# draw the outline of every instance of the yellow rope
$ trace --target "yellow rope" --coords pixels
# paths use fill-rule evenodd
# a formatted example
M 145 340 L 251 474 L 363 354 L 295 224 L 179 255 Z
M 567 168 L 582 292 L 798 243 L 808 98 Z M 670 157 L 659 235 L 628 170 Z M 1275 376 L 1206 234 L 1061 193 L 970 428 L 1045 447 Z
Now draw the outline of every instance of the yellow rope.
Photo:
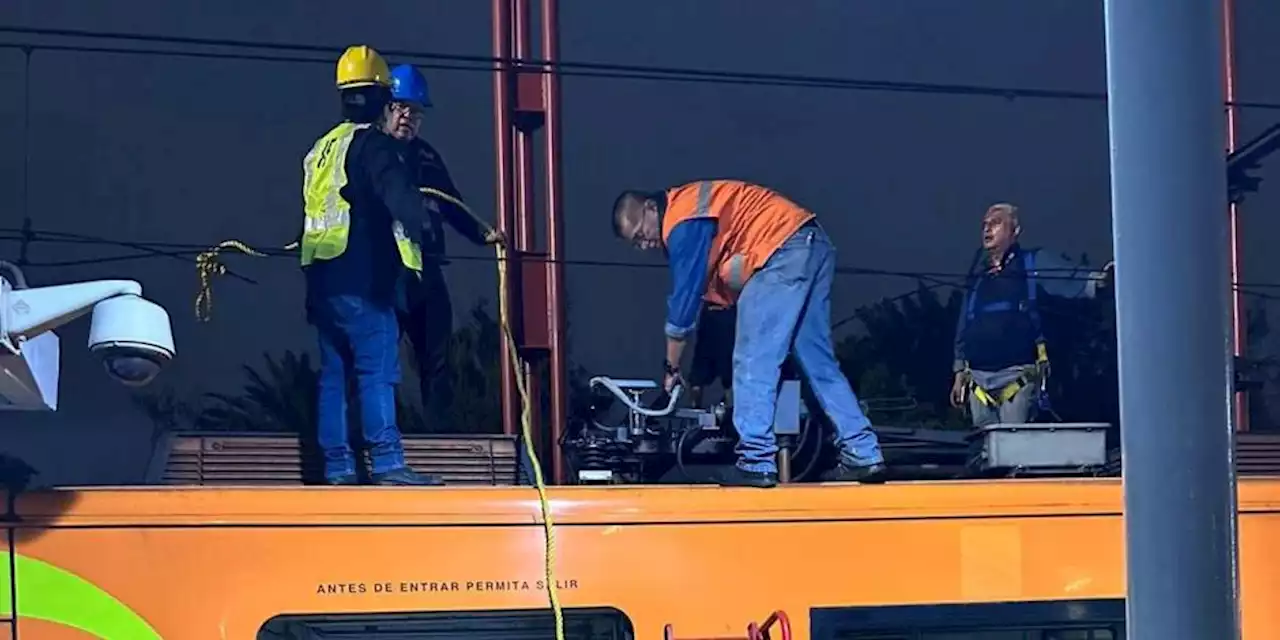
M 235 239 L 224 241 L 197 255 L 196 259 L 198 283 L 198 291 L 195 303 L 195 313 L 198 321 L 206 322 L 211 318 L 212 300 L 212 277 L 226 275 L 226 266 L 218 260 L 222 250 L 234 249 L 251 256 L 258 257 L 270 257 L 266 253 L 253 249 L 244 243 Z M 294 242 L 283 247 L 283 251 L 293 251 L 299 247 L 299 242 Z
M 556 640 L 564 640 L 564 621 L 555 576 L 555 531 L 550 503 L 547 495 L 543 473 L 533 442 L 531 430 L 531 408 L 533 403 L 529 395 L 527 379 L 530 365 L 520 357 L 510 321 L 510 311 L 505 294 L 508 280 L 508 253 L 504 245 L 500 243 L 495 245 L 498 265 L 499 287 L 499 312 L 501 328 L 505 336 L 512 362 L 516 365 L 515 375 L 517 388 L 521 402 L 521 418 L 522 437 L 532 468 L 535 486 L 539 499 L 545 542 L 545 560 L 544 571 L 550 603 L 554 618 Z M 430 188 L 421 188 L 422 193 L 451 202 L 460 207 L 485 227 L 490 226 L 475 216 L 463 202 L 445 193 Z
M 544 577 L 554 618 L 556 640 L 564 640 L 564 622 L 555 575 L 555 529 L 541 465 L 537 456 L 531 433 L 531 408 L 533 403 L 529 395 L 528 386 L 529 364 L 520 357 L 510 321 L 510 312 L 505 294 L 508 278 L 508 253 L 504 245 L 498 242 L 495 246 L 498 265 L 499 289 L 499 320 L 515 369 L 516 386 L 520 396 L 522 437 L 532 468 L 535 486 L 539 500 L 545 541 L 545 556 Z M 222 250 L 234 249 L 251 256 L 268 258 L 268 254 L 256 250 L 237 240 L 227 240 L 198 255 L 196 259 L 200 289 L 196 301 L 196 316 L 201 321 L 208 321 L 212 305 L 211 281 L 213 277 L 226 274 L 226 267 L 217 259 Z M 482 226 L 492 229 L 487 223 L 481 220 L 460 200 L 446 193 L 431 188 L 419 188 L 423 194 L 442 199 L 454 204 L 470 215 Z M 283 247 L 286 252 L 298 249 L 298 242 Z

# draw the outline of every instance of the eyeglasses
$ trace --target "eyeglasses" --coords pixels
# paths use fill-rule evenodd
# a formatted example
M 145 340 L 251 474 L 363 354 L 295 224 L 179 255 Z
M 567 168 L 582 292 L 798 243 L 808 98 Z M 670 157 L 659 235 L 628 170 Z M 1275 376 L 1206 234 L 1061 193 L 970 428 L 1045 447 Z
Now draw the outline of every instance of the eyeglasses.
M 423 114 L 423 108 L 417 104 L 402 102 L 394 102 L 390 105 L 393 113 L 406 115 L 415 118 L 420 118 Z

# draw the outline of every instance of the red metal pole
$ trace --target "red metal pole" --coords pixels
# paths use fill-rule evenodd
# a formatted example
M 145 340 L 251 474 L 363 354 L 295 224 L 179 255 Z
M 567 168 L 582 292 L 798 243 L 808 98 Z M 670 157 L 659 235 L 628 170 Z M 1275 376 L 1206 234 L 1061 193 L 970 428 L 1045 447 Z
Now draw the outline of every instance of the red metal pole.
M 515 203 L 515 247 L 522 252 L 534 251 L 536 246 L 535 183 L 533 176 L 533 138 L 532 131 L 517 127 L 514 132 Z M 531 10 L 528 0 L 510 0 L 513 14 L 513 26 L 514 56 L 521 61 L 528 60 L 531 55 Z M 526 66 L 522 61 L 520 67 Z
M 512 153 L 511 144 L 512 130 L 512 86 L 510 66 L 507 61 L 511 56 L 511 21 L 509 0 L 492 0 L 492 48 L 495 64 L 493 77 L 496 154 L 496 201 L 498 229 L 510 238 L 513 234 L 512 197 Z M 501 384 L 502 425 L 504 434 L 513 435 L 519 432 L 519 399 L 514 377 L 516 363 L 512 360 L 508 335 L 500 336 L 499 360 Z M 505 299 L 509 313 L 519 313 L 517 290 L 518 284 L 513 277 L 499 294 Z
M 536 190 L 533 164 L 534 126 L 527 122 L 514 128 L 515 210 L 515 248 L 521 252 L 535 252 L 537 247 Z M 530 407 L 530 438 L 541 459 L 545 459 L 546 444 L 543 440 L 541 403 L 543 383 L 530 345 L 525 344 L 525 356 L 530 363 L 526 379 L 526 390 Z M 525 60 L 530 59 L 532 44 L 530 0 L 509 0 L 513 17 L 512 32 L 514 56 L 521 61 L 518 65 L 518 74 L 527 73 Z M 525 291 L 526 284 L 522 282 L 518 307 L 523 319 L 533 316 L 544 303 L 546 291 Z M 531 104 L 522 87 L 516 103 L 523 103 L 517 108 L 527 110 L 520 116 L 529 117 L 528 110 L 541 111 L 542 104 Z M 522 268 L 539 268 L 542 266 L 525 262 Z M 523 87 L 525 83 L 521 81 L 517 86 Z M 536 307 L 529 310 L 526 306 Z
M 559 444 L 563 429 L 567 422 L 567 401 L 568 397 L 563 264 L 563 226 L 561 218 L 562 179 L 561 172 L 561 150 L 560 87 L 558 70 L 552 67 L 543 74 L 546 119 L 545 152 L 547 233 L 549 266 L 548 289 L 550 352 L 550 420 L 552 476 L 557 484 L 564 483 L 564 466 L 563 453 Z M 558 61 L 559 54 L 558 39 L 558 0 L 542 0 L 541 25 L 542 58 L 549 62 Z
M 1232 202 L 1228 207 L 1228 217 L 1229 221 L 1232 295 L 1233 343 L 1235 356 L 1243 358 L 1247 349 L 1247 314 L 1244 308 L 1243 295 L 1239 288 L 1241 269 L 1238 205 Z M 1235 105 L 1236 95 L 1236 81 L 1234 51 L 1234 0 L 1222 0 L 1223 20 L 1224 71 L 1226 110 L 1227 156 L 1236 150 L 1238 133 L 1237 129 L 1238 109 Z M 1235 411 L 1236 431 L 1249 431 L 1248 398 L 1246 393 L 1238 391 L 1235 395 Z

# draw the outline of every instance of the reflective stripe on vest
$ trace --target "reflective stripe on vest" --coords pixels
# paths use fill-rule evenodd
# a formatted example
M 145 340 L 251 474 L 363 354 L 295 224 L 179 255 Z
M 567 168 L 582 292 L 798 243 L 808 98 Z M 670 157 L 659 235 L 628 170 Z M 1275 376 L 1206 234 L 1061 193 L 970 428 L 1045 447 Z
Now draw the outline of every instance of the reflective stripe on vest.
M 350 204 L 340 193 L 347 184 L 346 158 L 355 133 L 371 125 L 345 122 L 336 126 L 316 142 L 303 160 L 304 178 L 303 192 L 305 219 L 300 251 L 302 267 L 316 260 L 329 260 L 339 256 L 346 250 L 350 227 Z M 392 230 L 402 262 L 409 269 L 420 272 L 422 268 L 421 250 L 408 236 L 400 222 L 394 221 Z
M 760 269 L 780 246 L 805 224 L 814 218 L 813 214 L 770 189 L 736 180 L 702 180 L 681 185 L 667 190 L 667 206 L 662 223 L 662 238 L 665 245 L 672 230 L 683 221 L 695 219 L 717 219 L 717 233 L 711 248 L 707 289 L 703 298 L 714 304 L 725 306 L 733 304 L 747 281 Z

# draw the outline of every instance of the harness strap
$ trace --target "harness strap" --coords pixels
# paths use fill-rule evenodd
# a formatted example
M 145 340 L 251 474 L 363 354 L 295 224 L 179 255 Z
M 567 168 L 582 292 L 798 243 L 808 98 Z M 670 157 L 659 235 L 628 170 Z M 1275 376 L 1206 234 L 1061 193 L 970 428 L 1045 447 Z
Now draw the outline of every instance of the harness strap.
M 1036 361 L 1041 405 L 1047 402 L 1048 353 L 1037 303 L 1038 287 L 1036 272 L 1036 250 L 1022 250 L 1023 267 L 1027 288 L 1025 309 L 1036 336 Z M 969 380 L 968 389 L 982 404 L 994 408 L 1010 401 L 1022 390 L 1036 382 L 1030 373 L 1023 374 L 993 393 L 976 383 L 966 361 L 964 371 Z M 1018 307 L 1009 301 L 989 303 L 977 309 L 977 295 L 981 280 L 980 264 L 985 253 L 981 247 L 975 254 L 968 273 L 968 293 L 965 305 L 965 312 L 970 321 L 980 312 L 1013 311 Z
M 992 408 L 998 407 L 1012 400 L 1022 390 L 1033 383 L 1033 379 L 1030 374 L 1024 373 L 994 393 L 978 385 L 970 375 L 969 390 L 982 404 Z

